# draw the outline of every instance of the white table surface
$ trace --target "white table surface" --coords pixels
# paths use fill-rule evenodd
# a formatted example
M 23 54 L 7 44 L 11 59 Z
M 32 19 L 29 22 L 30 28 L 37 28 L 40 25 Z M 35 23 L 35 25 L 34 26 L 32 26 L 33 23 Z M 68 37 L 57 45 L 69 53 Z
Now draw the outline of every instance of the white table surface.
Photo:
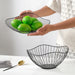
M 26 62 L 25 65 L 16 67 L 7 71 L 4 72 L 3 70 L 5 69 L 0 69 L 0 75 L 75 75 L 75 59 L 65 59 L 63 63 L 61 64 L 55 69 L 50 70 L 49 68 L 49 70 L 45 69 L 42 69 L 34 64 L 30 59 L 31 58 L 27 57 L 21 56 L 23 57 L 15 56 L 4 56 L 0 55 L 0 61 L 5 60 L 10 60 L 12 64 L 13 65 L 17 64 L 18 61 L 23 60 Z

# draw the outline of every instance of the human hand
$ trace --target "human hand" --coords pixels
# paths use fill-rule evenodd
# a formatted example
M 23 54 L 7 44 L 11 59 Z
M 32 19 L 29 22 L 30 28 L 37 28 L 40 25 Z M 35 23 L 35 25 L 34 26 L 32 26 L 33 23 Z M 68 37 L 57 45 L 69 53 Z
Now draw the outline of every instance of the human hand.
M 25 16 L 29 16 L 37 18 L 37 15 L 33 14 L 35 13 L 30 10 L 26 10 L 22 12 L 21 12 L 19 16 L 14 19 L 18 19 L 23 20 L 21 19 Z
M 48 33 L 49 32 L 54 30 L 53 27 L 55 26 L 51 25 L 47 24 L 49 25 L 44 25 L 43 27 L 38 29 L 37 31 L 33 33 L 29 33 L 28 36 L 33 36 L 40 35 L 44 35 Z

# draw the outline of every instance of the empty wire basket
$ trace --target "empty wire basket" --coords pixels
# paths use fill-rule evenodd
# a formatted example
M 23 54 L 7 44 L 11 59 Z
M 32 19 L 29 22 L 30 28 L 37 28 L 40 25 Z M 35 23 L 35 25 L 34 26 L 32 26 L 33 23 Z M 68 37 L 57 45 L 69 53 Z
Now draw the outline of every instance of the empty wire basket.
M 67 46 L 54 46 L 43 44 L 44 45 L 40 45 L 32 49 L 27 50 L 27 52 L 31 60 L 37 65 L 44 69 L 51 69 L 55 68 L 60 64 L 61 64 L 67 55 L 68 51 L 69 50 Z

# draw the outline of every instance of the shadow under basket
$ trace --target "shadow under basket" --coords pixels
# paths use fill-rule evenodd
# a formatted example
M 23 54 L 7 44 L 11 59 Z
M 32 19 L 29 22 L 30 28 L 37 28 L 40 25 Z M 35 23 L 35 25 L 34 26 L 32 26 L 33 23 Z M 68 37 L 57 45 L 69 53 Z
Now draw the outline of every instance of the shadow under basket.
M 34 48 L 30 49 L 27 50 L 27 52 L 30 58 L 35 64 L 44 69 L 52 69 L 56 68 L 59 64 L 61 64 L 67 55 L 67 54 L 69 50 L 70 49 L 66 46 L 54 46 L 43 44 L 41 45 L 40 45 Z

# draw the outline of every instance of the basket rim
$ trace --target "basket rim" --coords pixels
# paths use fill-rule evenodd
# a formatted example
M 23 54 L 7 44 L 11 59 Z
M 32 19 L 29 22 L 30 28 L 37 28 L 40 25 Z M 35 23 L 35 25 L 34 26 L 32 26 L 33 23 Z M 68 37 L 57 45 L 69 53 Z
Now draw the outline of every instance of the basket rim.
M 44 54 L 33 54 L 33 55 L 35 55 L 35 56 L 42 56 L 47 54 L 50 54 L 50 53 L 62 53 L 62 54 L 67 54 L 69 50 L 68 46 L 53 46 L 53 45 L 42 44 L 35 47 L 31 49 L 27 49 L 27 53 L 29 53 L 29 51 L 30 51 L 40 46 L 46 45 L 45 46 L 57 47 L 57 48 L 66 47 L 68 49 L 65 52 L 48 52 L 48 53 L 44 53 Z M 31 54 L 32 54 L 32 53 Z
M 45 46 L 55 47 L 59 48 L 62 47 L 66 47 L 69 51 L 69 47 L 65 45 L 63 46 L 57 46 L 45 44 L 40 44 L 42 45 L 37 45 L 36 47 L 29 49 L 27 49 L 27 51 L 30 50 L 32 50 L 40 46 L 46 45 Z

